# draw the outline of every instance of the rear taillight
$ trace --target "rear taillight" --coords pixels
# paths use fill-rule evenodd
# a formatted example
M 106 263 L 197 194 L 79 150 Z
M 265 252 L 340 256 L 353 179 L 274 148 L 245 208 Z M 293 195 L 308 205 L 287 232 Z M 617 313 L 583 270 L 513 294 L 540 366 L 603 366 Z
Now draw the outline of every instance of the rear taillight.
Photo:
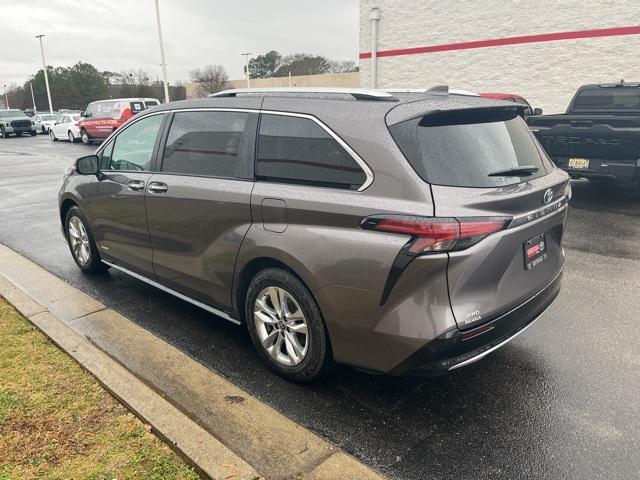
M 403 249 L 404 253 L 415 256 L 424 254 L 454 251 L 465 249 L 477 243 L 488 236 L 504 229 L 508 226 L 511 220 L 509 217 L 471 217 L 449 218 L 377 215 L 365 218 L 361 223 L 362 228 L 390 233 L 406 234 L 412 237 Z

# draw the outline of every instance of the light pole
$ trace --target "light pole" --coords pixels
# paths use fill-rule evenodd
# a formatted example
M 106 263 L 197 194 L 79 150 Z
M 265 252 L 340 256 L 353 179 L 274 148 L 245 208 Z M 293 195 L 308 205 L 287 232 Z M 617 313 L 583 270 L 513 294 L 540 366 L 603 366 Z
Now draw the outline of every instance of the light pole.
M 5 101 L 6 109 L 8 109 L 10 108 L 9 105 L 7 89 L 7 85 L 6 84 L 4 85 Z
M 246 58 L 246 72 L 247 88 L 250 88 L 250 81 L 249 62 L 250 56 L 253 54 L 249 52 L 245 52 L 247 53 L 242 53 L 241 56 L 245 56 Z
M 42 59 L 44 75 L 49 107 L 50 111 L 53 115 L 53 109 L 52 104 L 49 84 L 48 80 L 48 76 L 42 39 L 45 35 L 41 34 L 34 37 L 39 39 Z
M 37 110 L 36 105 L 33 88 L 32 84 L 33 78 L 34 77 L 30 77 L 29 81 L 32 99 L 33 105 L 34 115 Z
M 164 87 L 165 103 L 169 103 L 170 100 L 169 95 L 167 76 L 164 48 L 160 17 L 159 6 L 159 0 L 155 0 L 156 16 L 158 32 L 160 51 L 161 59 L 161 63 L 163 75 Z

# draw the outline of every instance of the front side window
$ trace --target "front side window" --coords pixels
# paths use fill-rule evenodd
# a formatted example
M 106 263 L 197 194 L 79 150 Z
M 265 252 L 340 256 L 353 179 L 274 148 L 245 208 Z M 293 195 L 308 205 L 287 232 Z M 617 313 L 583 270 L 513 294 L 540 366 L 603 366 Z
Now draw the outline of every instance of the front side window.
M 136 171 L 150 171 L 152 156 L 156 141 L 164 115 L 151 115 L 129 126 L 116 137 L 110 160 L 109 169 L 113 170 Z
M 105 170 L 109 169 L 109 166 L 112 154 L 114 143 L 112 140 L 102 151 L 100 155 L 100 170 Z
M 366 180 L 366 174 L 349 153 L 330 135 L 312 119 L 270 114 L 262 114 L 260 122 L 256 177 L 264 180 L 352 189 L 358 189 Z
M 242 144 L 249 114 L 245 112 L 234 112 L 202 111 L 200 112 L 179 112 L 175 113 L 168 135 L 161 169 L 163 172 L 193 175 L 238 178 L 248 178 L 247 166 L 241 157 Z

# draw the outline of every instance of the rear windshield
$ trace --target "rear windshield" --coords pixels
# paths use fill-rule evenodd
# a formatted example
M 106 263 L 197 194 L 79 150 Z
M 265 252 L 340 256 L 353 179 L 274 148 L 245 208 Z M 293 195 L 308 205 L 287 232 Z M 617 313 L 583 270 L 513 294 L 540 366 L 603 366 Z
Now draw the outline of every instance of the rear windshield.
M 528 127 L 514 110 L 494 110 L 441 112 L 410 120 L 389 127 L 391 134 L 407 159 L 418 175 L 425 181 L 438 185 L 468 187 L 492 187 L 509 185 L 542 176 L 547 173 L 540 155 Z M 530 175 L 504 176 L 489 175 L 518 167 L 530 167 L 538 170 Z
M 581 89 L 577 94 L 572 109 L 574 111 L 586 111 L 593 112 L 619 110 L 640 110 L 640 88 L 636 87 L 596 87 Z

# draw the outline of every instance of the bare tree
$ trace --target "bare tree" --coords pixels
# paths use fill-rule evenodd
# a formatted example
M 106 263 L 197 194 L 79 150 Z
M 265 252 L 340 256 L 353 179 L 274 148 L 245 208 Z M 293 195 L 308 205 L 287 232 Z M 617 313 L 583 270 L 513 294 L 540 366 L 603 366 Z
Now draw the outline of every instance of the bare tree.
M 197 90 L 196 94 L 200 97 L 204 97 L 209 94 L 217 92 L 224 89 L 229 77 L 223 66 L 219 65 L 208 65 L 200 69 L 200 68 L 193 70 L 190 74 L 192 81 L 198 84 Z
M 350 60 L 343 61 L 339 61 L 331 60 L 329 63 L 329 73 L 340 73 L 357 72 L 359 69 L 355 62 Z

